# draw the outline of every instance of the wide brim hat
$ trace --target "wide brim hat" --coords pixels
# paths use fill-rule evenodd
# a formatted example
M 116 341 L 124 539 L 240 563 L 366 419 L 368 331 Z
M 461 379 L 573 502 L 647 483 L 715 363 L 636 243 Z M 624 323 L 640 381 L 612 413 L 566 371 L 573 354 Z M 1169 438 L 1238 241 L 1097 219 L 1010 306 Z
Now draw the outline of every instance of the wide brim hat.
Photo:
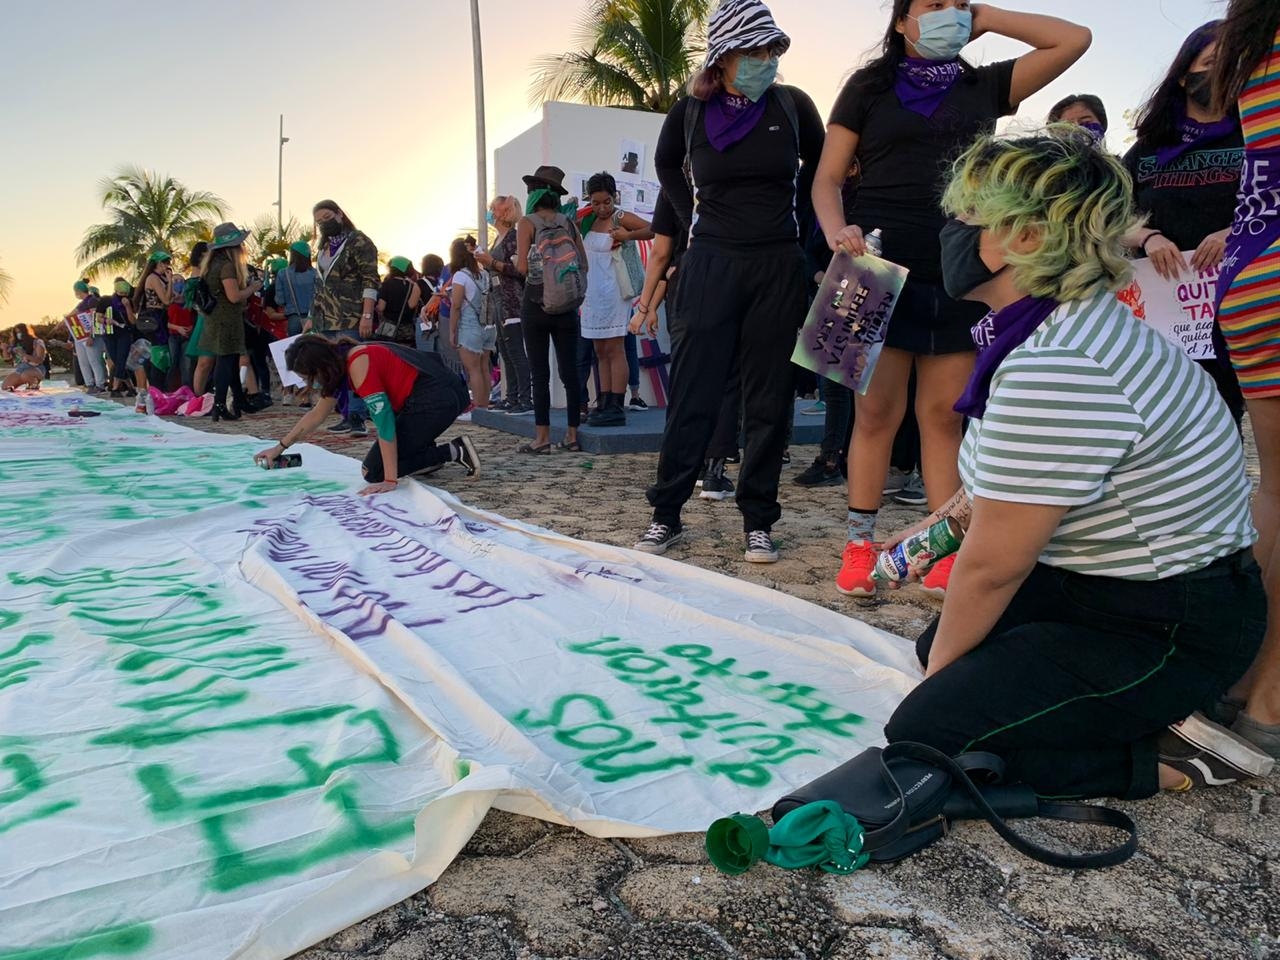
M 567 195 L 569 191 L 564 187 L 563 182 L 566 175 L 563 170 L 555 166 L 545 165 L 538 167 L 532 175 L 526 175 L 522 179 L 526 186 L 531 189 L 546 188 L 551 190 L 561 196 Z
M 710 68 L 728 53 L 737 50 L 752 50 L 768 47 L 782 55 L 791 45 L 791 38 L 778 27 L 768 7 L 759 0 L 725 0 L 712 14 L 708 22 L 707 51 L 704 68 Z
M 212 251 L 242 245 L 245 240 L 250 235 L 250 231 L 238 227 L 232 223 L 228 222 L 220 224 L 214 229 L 213 238 L 208 248 Z

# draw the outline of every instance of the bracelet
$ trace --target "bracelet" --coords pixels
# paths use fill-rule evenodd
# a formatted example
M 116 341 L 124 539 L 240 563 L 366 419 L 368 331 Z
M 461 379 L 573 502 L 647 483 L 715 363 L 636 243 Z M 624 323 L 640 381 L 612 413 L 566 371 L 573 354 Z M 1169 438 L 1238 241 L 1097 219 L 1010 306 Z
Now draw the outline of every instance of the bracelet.
M 277 445 L 281 448 L 282 451 L 288 451 L 290 444 L 286 443 L 284 439 L 280 439 L 282 440 L 277 441 Z
M 637 304 L 635 309 L 637 313 L 643 314 L 647 314 L 649 311 L 649 307 L 644 304 Z
M 374 316 L 370 313 L 366 313 L 361 315 L 361 320 L 372 320 Z
M 1141 249 L 1145 255 L 1147 251 L 1147 245 L 1149 244 L 1150 240 L 1158 236 L 1164 237 L 1164 235 L 1161 231 L 1153 229 L 1141 243 Z

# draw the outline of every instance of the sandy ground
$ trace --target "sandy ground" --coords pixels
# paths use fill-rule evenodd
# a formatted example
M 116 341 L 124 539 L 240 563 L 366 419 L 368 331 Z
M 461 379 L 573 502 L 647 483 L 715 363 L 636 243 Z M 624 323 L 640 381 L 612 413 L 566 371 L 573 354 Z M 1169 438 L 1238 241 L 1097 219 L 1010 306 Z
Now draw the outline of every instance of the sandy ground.
M 846 960 L 862 957 L 1135 960 L 1139 958 L 1260 958 L 1280 955 L 1280 776 L 1268 781 L 1124 805 L 1141 827 L 1141 853 L 1123 867 L 1088 874 L 1052 870 L 1015 855 L 982 824 L 962 824 L 950 837 L 906 862 L 844 878 L 760 868 L 736 879 L 720 875 L 705 861 L 700 834 L 625 842 L 598 840 L 529 819 L 494 812 L 457 860 L 433 887 L 299 955 L 305 960 L 478 958 L 708 958 Z M 685 513 L 688 541 L 671 552 L 678 559 L 803 598 L 914 639 L 939 607 L 915 587 L 864 602 L 842 598 L 831 587 L 844 539 L 844 487 L 801 489 L 790 480 L 817 455 L 814 447 L 797 447 L 782 479 L 783 519 L 774 531 L 784 559 L 771 567 L 744 564 L 740 517 L 732 503 L 692 502 Z M 517 457 L 513 437 L 459 423 L 474 439 L 483 459 L 482 476 L 471 480 L 449 467 L 431 479 L 469 503 L 580 538 L 629 546 L 649 520 L 642 490 L 653 475 L 656 455 Z M 199 429 L 273 437 L 286 430 L 298 411 L 279 407 L 235 424 L 195 423 Z M 882 534 L 921 517 L 923 509 L 887 506 Z M 370 441 L 325 436 L 322 445 L 361 457 Z M 1062 832 L 1029 826 L 1043 837 Z

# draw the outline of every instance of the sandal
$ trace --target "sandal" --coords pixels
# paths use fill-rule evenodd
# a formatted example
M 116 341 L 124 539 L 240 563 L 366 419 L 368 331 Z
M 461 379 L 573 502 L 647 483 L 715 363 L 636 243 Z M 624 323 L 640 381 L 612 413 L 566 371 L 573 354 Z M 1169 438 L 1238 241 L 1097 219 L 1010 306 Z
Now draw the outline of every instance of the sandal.
M 557 446 L 561 451 L 569 453 L 578 453 L 583 452 L 583 449 L 578 441 L 576 440 L 571 443 L 561 443 Z
M 517 448 L 517 453 L 528 455 L 550 455 L 553 444 L 550 442 L 539 446 L 532 443 L 527 443 Z

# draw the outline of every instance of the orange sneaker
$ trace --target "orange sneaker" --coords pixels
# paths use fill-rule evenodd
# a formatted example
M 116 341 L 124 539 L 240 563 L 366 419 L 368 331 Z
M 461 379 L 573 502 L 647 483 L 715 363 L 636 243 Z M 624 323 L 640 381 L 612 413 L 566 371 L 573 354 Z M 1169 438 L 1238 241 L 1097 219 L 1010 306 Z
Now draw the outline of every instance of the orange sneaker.
M 873 543 L 866 541 L 849 541 L 843 553 L 842 566 L 836 579 L 836 588 L 841 594 L 853 596 L 874 596 L 877 585 L 872 575 L 880 551 Z
M 944 597 L 948 586 L 950 577 L 957 555 L 953 554 L 939 561 L 928 571 L 922 582 L 922 588 L 924 593 L 937 597 Z

